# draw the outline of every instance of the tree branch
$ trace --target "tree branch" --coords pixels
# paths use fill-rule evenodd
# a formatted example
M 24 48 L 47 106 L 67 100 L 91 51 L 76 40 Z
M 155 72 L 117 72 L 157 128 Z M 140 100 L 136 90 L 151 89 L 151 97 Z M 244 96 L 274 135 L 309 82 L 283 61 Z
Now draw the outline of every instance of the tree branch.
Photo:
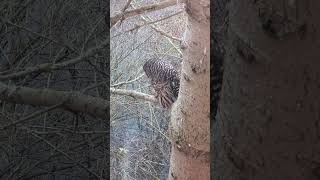
M 157 4 L 148 5 L 138 8 L 139 9 L 129 10 L 124 12 L 116 15 L 110 18 L 111 28 L 120 20 L 123 19 L 123 20 L 129 17 L 135 16 L 146 12 L 150 12 L 160 10 L 177 4 L 177 0 L 166 0 L 168 1 L 164 1 Z
M 79 56 L 73 59 L 56 64 L 52 63 L 46 63 L 38 65 L 34 67 L 27 68 L 23 71 L 22 71 L 15 73 L 0 76 L 0 80 L 4 80 L 16 78 L 20 77 L 36 72 L 46 72 L 61 68 L 66 66 L 75 64 L 85 60 L 87 58 L 93 55 L 98 51 L 103 48 L 109 43 L 109 39 L 108 39 L 104 41 L 99 45 L 93 48 L 89 49 L 86 53 Z
M 121 12 L 123 12 L 128 9 L 129 5 L 131 4 L 132 0 L 127 0 L 127 1 Z
M 156 103 L 158 102 L 156 98 L 152 95 L 147 94 L 131 90 L 120 89 L 110 88 L 110 92 L 114 94 L 123 95 L 132 97 L 136 99 L 139 99 L 151 102 Z
M 40 136 L 35 133 L 34 132 L 34 131 L 28 128 L 24 128 L 30 133 L 34 136 L 45 142 L 47 144 L 52 148 L 53 148 L 53 150 L 58 152 L 60 153 L 67 158 L 75 163 L 81 168 L 85 170 L 96 177 L 97 179 L 101 179 L 99 175 L 94 172 L 90 169 L 88 168 L 80 162 L 79 162 L 70 156 L 70 155 L 63 151 L 58 147 L 52 144 L 51 142 Z
M 168 37 L 169 36 L 165 36 L 169 42 L 182 57 L 182 53 L 180 49 L 174 45 L 174 43 L 170 40 L 170 36 Z M 155 30 L 157 32 L 163 35 L 165 34 L 164 31 L 162 31 L 160 27 L 158 29 L 154 23 L 152 26 L 151 24 L 151 28 Z M 139 16 L 147 23 L 148 22 L 147 18 L 151 20 L 152 21 L 154 20 L 148 16 L 145 17 L 142 15 Z M 178 0 L 177 1 L 177 3 L 185 3 L 185 1 L 183 0 L 181 2 Z M 135 9 L 136 9 L 134 5 L 130 5 Z
M 75 52 L 75 49 L 74 49 L 68 45 L 62 42 L 59 42 L 53 39 L 46 36 L 33 31 L 32 30 L 27 28 L 23 26 L 18 25 L 14 23 L 9 20 L 1 19 L 0 21 L 2 20 L 5 24 L 16 27 L 16 28 L 21 29 L 25 31 L 35 35 L 44 39 L 49 40 L 49 41 L 58 45 L 63 46 L 74 52 Z
M 61 103 L 61 108 L 71 111 L 76 112 L 82 112 L 91 115 L 95 117 L 105 118 L 107 117 L 108 101 L 101 98 L 90 96 L 84 95 L 78 92 L 72 92 L 58 91 L 47 89 L 36 89 L 25 87 L 8 86 L 1 82 L 0 83 L 0 100 L 3 101 L 15 103 L 20 104 L 25 104 L 37 106 L 52 106 Z
M 47 112 L 60 107 L 63 103 L 59 103 L 59 104 L 54 105 L 47 108 L 43 110 L 40 110 L 30 114 L 30 115 L 25 116 L 20 119 L 16 121 L 14 121 L 9 124 L 5 125 L 1 127 L 0 126 L 0 130 L 6 129 L 7 128 L 11 126 L 13 126 L 17 124 L 22 123 L 36 117 L 41 115 Z
M 178 12 L 168 16 L 161 19 L 160 19 L 153 21 L 144 21 L 146 22 L 140 25 L 137 25 L 134 27 L 130 29 L 123 32 L 121 32 L 113 36 L 112 38 L 119 36 L 124 33 L 129 32 L 133 32 L 133 31 L 145 26 L 154 24 L 164 20 L 168 19 L 172 17 L 180 14 L 184 12 L 185 11 L 180 11 Z M 152 27 L 154 30 L 162 35 L 177 41 L 178 41 L 180 44 L 182 40 L 176 37 L 171 36 L 168 34 L 161 30 L 156 29 L 153 25 Z
M 137 77 L 131 80 L 126 81 L 124 82 L 120 82 L 109 86 L 111 87 L 122 86 L 120 85 L 128 84 L 132 83 L 138 80 L 145 75 L 143 74 L 142 74 Z

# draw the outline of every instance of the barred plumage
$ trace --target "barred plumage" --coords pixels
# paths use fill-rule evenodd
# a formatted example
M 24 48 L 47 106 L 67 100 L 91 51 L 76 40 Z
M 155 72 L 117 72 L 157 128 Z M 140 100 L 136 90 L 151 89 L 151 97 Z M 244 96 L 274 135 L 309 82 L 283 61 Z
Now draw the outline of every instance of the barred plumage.
M 169 63 L 165 61 L 157 59 L 153 59 L 149 60 L 144 64 L 143 69 L 145 72 L 147 76 L 151 80 L 151 84 L 156 93 L 156 97 L 158 100 L 161 106 L 165 108 L 170 108 L 177 98 L 178 97 L 180 82 L 180 76 L 178 71 Z

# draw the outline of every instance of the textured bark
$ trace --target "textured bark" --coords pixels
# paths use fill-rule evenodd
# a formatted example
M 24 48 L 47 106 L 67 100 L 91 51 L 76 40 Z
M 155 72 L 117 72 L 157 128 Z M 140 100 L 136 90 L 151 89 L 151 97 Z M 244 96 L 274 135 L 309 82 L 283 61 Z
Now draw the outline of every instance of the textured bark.
M 210 136 L 209 130 L 210 124 L 209 120 L 210 108 L 209 98 L 210 90 L 210 84 L 209 80 L 210 70 L 210 29 L 209 25 L 210 12 L 209 10 L 210 0 L 190 0 L 186 2 L 186 9 L 188 16 L 187 30 L 182 45 L 184 49 L 184 58 L 182 66 L 180 89 L 179 96 L 172 109 L 170 133 L 172 140 L 172 149 L 170 165 L 169 180 L 181 179 L 185 180 L 204 179 L 209 179 L 210 175 L 209 155 L 210 147 L 209 148 Z
M 320 2 L 316 0 L 303 1 L 287 0 L 282 1 L 274 0 L 262 0 L 258 1 L 246 0 L 235 0 L 230 3 L 227 54 L 225 65 L 223 86 L 221 102 L 217 120 L 214 124 L 214 150 L 215 154 L 213 175 L 215 180 L 257 180 L 266 180 L 301 179 L 316 180 L 320 178 L 320 124 L 320 115 L 319 111 L 320 105 L 320 50 L 319 46 L 320 38 Z

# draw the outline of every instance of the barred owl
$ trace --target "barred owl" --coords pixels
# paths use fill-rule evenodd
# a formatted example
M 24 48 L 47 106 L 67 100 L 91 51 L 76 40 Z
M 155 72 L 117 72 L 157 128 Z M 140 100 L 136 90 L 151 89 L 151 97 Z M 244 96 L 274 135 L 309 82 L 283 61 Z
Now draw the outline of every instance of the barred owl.
M 151 80 L 151 84 L 156 93 L 156 97 L 158 100 L 161 106 L 165 108 L 170 108 L 177 98 L 178 97 L 180 82 L 180 75 L 179 71 L 174 68 L 171 64 L 165 61 L 157 59 L 153 59 L 149 60 L 144 64 L 143 69 L 148 78 Z

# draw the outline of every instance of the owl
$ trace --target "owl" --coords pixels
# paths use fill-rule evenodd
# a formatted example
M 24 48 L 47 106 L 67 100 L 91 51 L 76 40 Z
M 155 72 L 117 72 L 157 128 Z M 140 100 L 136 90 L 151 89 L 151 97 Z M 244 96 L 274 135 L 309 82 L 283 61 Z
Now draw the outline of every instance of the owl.
M 156 93 L 155 97 L 159 100 L 158 101 L 163 108 L 169 109 L 178 97 L 180 82 L 180 75 L 179 71 L 170 64 L 170 63 L 163 60 L 157 59 L 152 59 L 148 61 L 143 65 L 143 69 L 146 75 L 150 80 L 151 81 L 151 85 Z

